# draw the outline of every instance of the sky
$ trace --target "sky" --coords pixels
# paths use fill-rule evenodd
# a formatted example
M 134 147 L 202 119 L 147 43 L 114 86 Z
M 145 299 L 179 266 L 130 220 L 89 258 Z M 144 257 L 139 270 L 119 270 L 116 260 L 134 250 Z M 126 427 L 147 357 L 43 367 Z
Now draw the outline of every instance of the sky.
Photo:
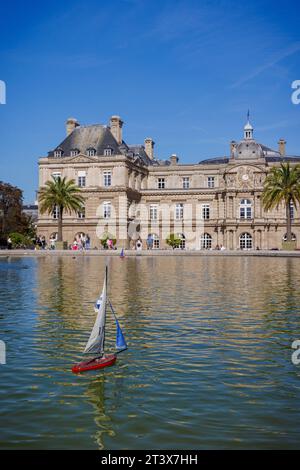
M 8 1 L 0 0 L 0 79 L 6 83 L 6 104 L 0 104 L 0 179 L 24 189 L 24 202 L 33 202 L 38 184 L 38 159 L 59 144 L 65 136 L 65 122 L 68 117 L 76 117 L 81 124 L 108 124 L 111 115 L 120 115 L 124 122 L 123 137 L 128 144 L 143 143 L 147 136 L 155 140 L 155 155 L 163 160 L 175 152 L 183 163 L 195 163 L 206 158 L 229 155 L 229 141 L 242 139 L 248 108 L 257 141 L 276 149 L 279 138 L 287 139 L 287 154 L 300 155 L 300 106 L 292 103 L 292 82 L 300 79 L 300 31 L 299 24 L 300 3 L 292 1 L 264 1 L 134 0 L 94 0 Z

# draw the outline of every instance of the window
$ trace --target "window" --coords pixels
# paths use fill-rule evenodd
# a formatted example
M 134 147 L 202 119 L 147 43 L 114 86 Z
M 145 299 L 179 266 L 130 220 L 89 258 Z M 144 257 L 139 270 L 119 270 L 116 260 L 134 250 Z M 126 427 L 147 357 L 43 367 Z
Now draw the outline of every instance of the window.
M 252 204 L 250 200 L 246 199 L 242 199 L 240 203 L 240 218 L 243 219 L 251 219 L 252 217 Z
M 106 220 L 107 219 L 111 217 L 111 202 L 104 202 L 103 205 L 103 216 Z
M 208 233 L 204 233 L 201 237 L 200 242 L 201 249 L 211 249 L 212 245 L 212 237 Z
M 207 179 L 207 184 L 208 188 L 214 188 L 215 186 L 215 177 L 209 176 Z
M 57 206 L 55 206 L 52 214 L 53 215 L 53 219 L 58 219 L 59 217 L 59 207 Z
M 164 189 L 165 187 L 165 178 L 158 178 L 158 189 Z
M 112 154 L 112 149 L 108 148 L 106 149 L 104 149 L 104 156 L 111 156 Z
M 292 201 L 290 203 L 290 214 L 292 221 L 294 218 L 295 213 L 294 209 L 294 205 Z
M 202 207 L 202 219 L 205 220 L 209 220 L 210 218 L 210 208 L 209 204 L 203 204 Z
M 86 176 L 84 175 L 80 176 L 78 176 L 78 186 L 81 187 L 85 187 L 86 185 Z
M 153 221 L 157 221 L 158 219 L 158 206 L 156 205 L 150 205 L 150 220 Z
M 53 172 L 52 174 L 52 178 L 56 180 L 57 178 L 61 178 L 61 172 Z
M 177 236 L 180 240 L 180 243 L 179 248 L 184 249 L 185 249 L 186 246 L 185 235 L 181 233 L 179 234 L 177 234 Z
M 78 213 L 78 218 L 81 219 L 85 219 L 85 207 L 83 207 Z
M 104 171 L 103 176 L 103 183 L 105 187 L 107 187 L 111 186 L 111 171 Z
M 159 237 L 155 234 L 150 234 L 150 236 L 152 239 L 152 245 L 153 249 L 159 249 L 160 247 L 160 242 Z
M 60 150 L 55 150 L 54 152 L 54 156 L 55 158 L 59 158 L 62 157 L 62 151 Z
M 248 249 L 252 249 L 252 236 L 248 233 L 243 233 L 240 237 L 240 249 L 244 250 Z
M 91 148 L 87 149 L 87 155 L 90 156 L 95 156 L 96 154 L 96 150 L 94 148 Z
M 181 203 L 177 204 L 176 203 L 175 212 L 175 219 L 178 220 L 182 220 L 184 216 L 184 205 Z
M 70 152 L 70 156 L 73 157 L 78 155 L 79 154 L 79 150 L 77 149 L 72 149 Z
M 182 181 L 183 187 L 183 189 L 189 189 L 190 185 L 190 178 L 188 177 L 183 177 Z

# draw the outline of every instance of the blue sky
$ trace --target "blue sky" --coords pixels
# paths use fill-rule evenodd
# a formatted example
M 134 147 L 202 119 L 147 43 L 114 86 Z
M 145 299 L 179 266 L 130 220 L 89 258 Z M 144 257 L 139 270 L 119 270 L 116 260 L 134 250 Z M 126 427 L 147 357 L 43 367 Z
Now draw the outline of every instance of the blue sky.
M 0 79 L 5 81 L 7 86 L 7 105 L 0 105 L 0 179 L 23 188 L 25 200 L 31 202 L 38 184 L 38 158 L 56 146 L 65 137 L 65 120 L 74 115 L 82 124 L 107 123 L 111 115 L 118 114 L 124 119 L 124 140 L 130 143 L 142 143 L 148 135 L 156 141 L 155 152 L 159 158 L 166 158 L 176 152 L 182 162 L 196 162 L 205 158 L 229 154 L 229 141 L 241 138 L 248 107 L 257 140 L 275 148 L 279 138 L 284 137 L 288 141 L 287 153 L 300 155 L 300 107 L 291 103 L 291 82 L 300 78 L 300 31 L 298 22 L 300 6 L 291 1 L 239 1 L 113 0 L 109 2 L 100 0 L 45 1 L 13 1 L 1 2 L 0 29 Z

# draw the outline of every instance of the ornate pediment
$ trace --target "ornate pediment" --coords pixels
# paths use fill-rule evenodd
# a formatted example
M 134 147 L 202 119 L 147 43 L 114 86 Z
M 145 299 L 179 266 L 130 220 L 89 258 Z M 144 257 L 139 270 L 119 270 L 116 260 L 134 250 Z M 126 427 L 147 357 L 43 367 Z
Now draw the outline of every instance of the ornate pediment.
M 80 154 L 73 157 L 63 158 L 65 159 L 61 160 L 67 163 L 94 163 L 98 161 L 99 160 L 95 157 L 88 156 L 83 154 Z
M 263 175 L 263 172 L 261 168 L 254 165 L 248 165 L 239 165 L 232 167 L 229 171 L 224 174 L 227 188 L 248 189 L 253 189 L 257 185 L 261 186 L 263 179 L 258 176 Z

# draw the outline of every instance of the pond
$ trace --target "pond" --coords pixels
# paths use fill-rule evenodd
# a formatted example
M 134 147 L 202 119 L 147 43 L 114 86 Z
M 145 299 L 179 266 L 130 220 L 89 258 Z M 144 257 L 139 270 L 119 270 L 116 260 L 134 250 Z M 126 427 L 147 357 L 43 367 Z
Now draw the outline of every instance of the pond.
M 6 365 L 0 365 L 1 449 L 201 449 L 298 448 L 300 440 L 300 367 L 291 363 L 291 343 L 300 337 L 300 275 L 299 260 L 290 258 L 208 257 L 135 257 L 122 259 L 92 256 L 76 257 L 50 256 L 41 257 L 0 258 L 0 339 L 6 343 L 7 352 Z M 109 296 L 117 312 L 130 349 L 119 355 L 115 365 L 100 371 L 77 375 L 72 374 L 71 366 L 82 358 L 82 353 L 95 319 L 93 304 L 101 290 L 106 260 L 109 266 Z M 108 312 L 107 323 L 107 349 L 114 349 L 115 321 Z

